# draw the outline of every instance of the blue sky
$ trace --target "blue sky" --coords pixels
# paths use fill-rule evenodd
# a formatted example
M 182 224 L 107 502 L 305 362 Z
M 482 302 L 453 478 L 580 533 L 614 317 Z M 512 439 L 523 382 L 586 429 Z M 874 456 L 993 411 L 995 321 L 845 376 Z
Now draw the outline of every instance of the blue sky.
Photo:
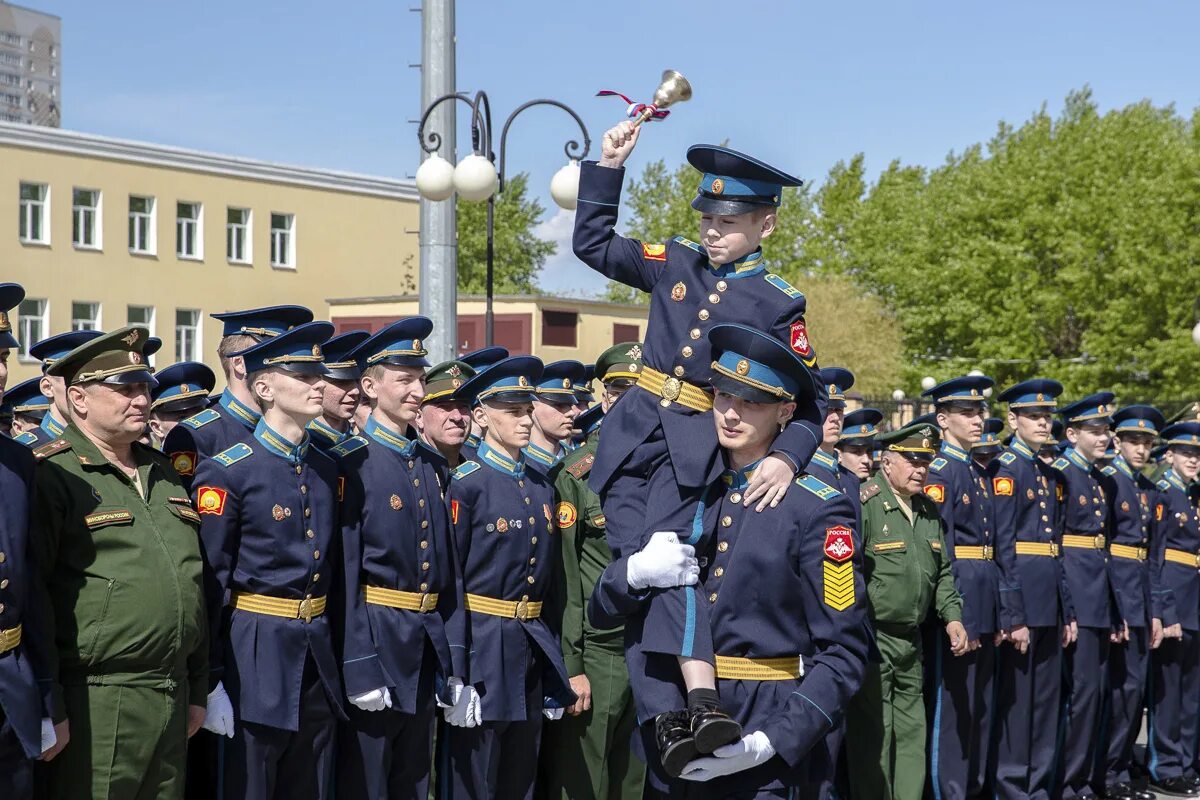
M 601 87 L 648 99 L 663 68 L 677 68 L 693 82 L 695 98 L 644 135 L 631 167 L 659 158 L 678 164 L 688 143 L 723 141 L 817 182 L 833 164 L 862 150 L 872 174 L 893 160 L 935 166 L 950 152 L 990 137 L 1001 119 L 1018 124 L 1045 103 L 1056 113 L 1069 90 L 1088 84 L 1104 109 L 1147 99 L 1188 112 L 1200 105 L 1200 51 L 1193 38 L 1200 27 L 1200 4 L 1179 2 L 908 2 L 812 3 L 793 0 L 642 0 L 630 3 L 582 3 L 569 0 L 459 0 L 457 11 L 458 88 L 489 92 L 498 130 L 508 113 L 525 100 L 546 96 L 568 103 L 582 115 L 595 144 L 623 110 L 620 100 L 592 97 Z M 412 119 L 420 115 L 419 75 L 420 15 L 409 10 L 419 0 L 206 0 L 202 3 L 125 0 L 24 0 L 29 5 L 64 18 L 63 121 L 66 128 L 284 162 L 398 177 L 410 176 L 420 160 Z M 556 109 L 538 109 L 525 113 L 510 132 L 509 171 L 528 171 L 550 210 L 540 232 L 562 244 L 540 280 L 550 291 L 594 290 L 604 285 L 569 253 L 570 217 L 555 214 L 547 189 L 575 123 Z M 460 115 L 460 156 L 467 138 Z

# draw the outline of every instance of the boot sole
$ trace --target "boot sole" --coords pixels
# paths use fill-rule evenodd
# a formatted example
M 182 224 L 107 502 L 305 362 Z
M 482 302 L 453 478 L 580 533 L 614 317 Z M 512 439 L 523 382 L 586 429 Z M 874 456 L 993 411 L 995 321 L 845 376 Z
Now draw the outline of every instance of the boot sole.
M 660 758 L 664 770 L 671 778 L 679 778 L 687 764 L 694 760 L 700 755 L 693 738 L 684 738 L 673 743 L 660 753 Z
M 740 740 L 742 736 L 742 729 L 739 723 L 731 719 L 718 719 L 706 722 L 693 732 L 696 748 L 700 754 L 710 754 L 716 749 Z

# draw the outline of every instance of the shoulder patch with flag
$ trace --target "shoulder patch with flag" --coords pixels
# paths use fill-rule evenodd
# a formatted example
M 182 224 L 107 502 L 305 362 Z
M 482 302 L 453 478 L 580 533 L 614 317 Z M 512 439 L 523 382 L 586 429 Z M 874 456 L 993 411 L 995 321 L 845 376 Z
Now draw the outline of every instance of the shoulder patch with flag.
M 214 487 L 200 487 L 197 492 L 196 510 L 201 514 L 223 515 L 228 492 L 226 490 Z
M 825 545 L 823 549 L 826 559 L 822 561 L 823 581 L 823 601 L 838 612 L 848 608 L 855 603 L 855 590 L 853 564 L 851 558 L 854 552 L 853 534 L 849 527 L 838 525 L 826 529 Z
M 805 321 L 802 319 L 791 322 L 790 331 L 790 345 L 792 350 L 803 359 L 809 359 L 812 355 L 812 349 L 808 336 Z
M 643 251 L 643 256 L 645 260 L 654 261 L 666 261 L 666 246 L 658 243 L 643 243 L 642 247 Z
M 1006 477 L 995 477 L 993 480 L 993 491 L 996 496 L 1013 496 L 1014 492 L 1014 483 L 1012 478 Z

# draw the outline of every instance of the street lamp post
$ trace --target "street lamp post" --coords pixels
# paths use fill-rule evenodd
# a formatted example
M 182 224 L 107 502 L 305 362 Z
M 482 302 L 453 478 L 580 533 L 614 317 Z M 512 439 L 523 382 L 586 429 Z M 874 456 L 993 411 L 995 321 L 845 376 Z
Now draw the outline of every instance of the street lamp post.
M 578 163 L 590 151 L 590 139 L 581 117 L 568 106 L 555 100 L 537 99 L 522 104 L 509 115 L 502 127 L 498 167 L 493 145 L 493 129 L 489 98 L 484 91 L 477 91 L 472 99 L 463 93 L 446 94 L 434 100 L 424 111 L 417 134 L 421 147 L 429 156 L 417 171 L 416 182 L 420 195 L 430 200 L 446 200 L 456 190 L 462 199 L 473 202 L 487 201 L 485 338 L 487 347 L 494 343 L 494 221 L 496 196 L 504 191 L 507 133 L 515 118 L 528 108 L 544 105 L 558 107 L 570 115 L 578 124 L 582 133 L 583 144 L 570 139 L 563 148 L 569 163 L 557 172 L 551 184 L 551 193 L 556 204 L 567 210 L 574 209 L 577 201 L 579 170 Z M 436 132 L 425 133 L 425 126 L 431 114 L 441 103 L 456 100 L 464 102 L 471 108 L 471 133 L 473 153 L 453 168 L 437 154 L 443 138 Z

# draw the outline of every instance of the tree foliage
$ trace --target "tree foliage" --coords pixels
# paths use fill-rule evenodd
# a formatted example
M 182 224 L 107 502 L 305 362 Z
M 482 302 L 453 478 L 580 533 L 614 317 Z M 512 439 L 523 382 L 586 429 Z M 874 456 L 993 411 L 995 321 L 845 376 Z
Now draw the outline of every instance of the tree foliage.
M 495 293 L 500 294 L 537 294 L 536 275 L 548 257 L 554 254 L 557 245 L 536 237 L 534 230 L 545 210 L 538 199 L 528 197 L 528 174 L 520 173 L 506 181 L 503 194 L 498 196 L 495 204 L 493 268 Z M 487 204 L 461 201 L 457 204 L 458 290 L 462 293 L 484 293 L 486 285 Z

